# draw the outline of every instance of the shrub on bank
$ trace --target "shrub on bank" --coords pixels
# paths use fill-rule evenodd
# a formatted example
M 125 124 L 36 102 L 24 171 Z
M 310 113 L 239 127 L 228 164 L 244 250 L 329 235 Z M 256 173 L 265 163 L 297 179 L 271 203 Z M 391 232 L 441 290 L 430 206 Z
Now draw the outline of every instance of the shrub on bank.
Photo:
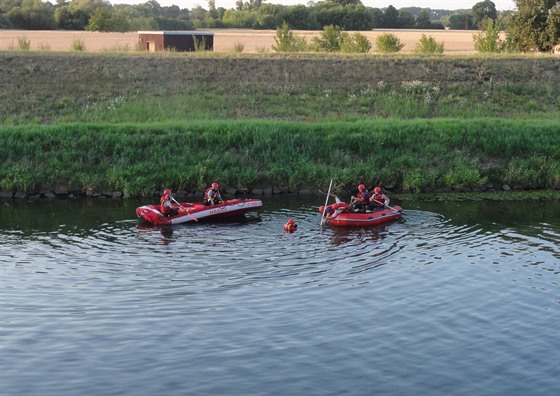
M 423 33 L 415 49 L 415 53 L 422 55 L 429 55 L 440 54 L 440 55 L 444 53 L 444 42 L 438 43 L 433 36 L 427 36 Z
M 378 36 L 376 40 L 376 51 L 383 53 L 395 53 L 400 51 L 404 46 L 398 37 L 393 34 L 389 33 L 385 33 Z

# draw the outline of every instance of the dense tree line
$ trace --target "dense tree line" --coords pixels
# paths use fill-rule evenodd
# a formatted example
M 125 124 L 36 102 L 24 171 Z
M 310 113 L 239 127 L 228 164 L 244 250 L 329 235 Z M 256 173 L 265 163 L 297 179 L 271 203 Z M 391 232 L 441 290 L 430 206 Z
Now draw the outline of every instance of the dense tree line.
M 506 29 L 511 45 L 521 51 L 549 51 L 559 42 L 560 22 L 560 0 L 516 0 L 517 12 L 498 13 L 492 0 L 483 0 L 473 5 L 472 9 L 451 11 L 424 9 L 417 7 L 397 9 L 391 5 L 383 9 L 364 6 L 360 0 L 326 0 L 291 6 L 264 3 L 264 0 L 238 0 L 234 9 L 227 9 L 215 6 L 215 0 L 207 0 L 207 9 L 199 5 L 191 9 L 182 9 L 175 5 L 163 7 L 155 0 L 136 5 L 112 5 L 108 0 L 56 0 L 56 4 L 39 0 L 0 0 L 0 29 L 25 29 L 36 30 L 57 29 L 124 32 L 142 30 L 186 30 L 206 28 L 276 29 L 286 23 L 293 30 L 321 30 L 328 26 L 336 26 L 345 31 L 363 31 L 386 28 L 393 29 L 479 29 L 484 30 L 490 25 L 499 24 L 500 28 Z
M 108 0 L 56 0 L 56 4 L 39 0 L 0 0 L 0 28 L 32 29 L 36 30 L 47 29 L 118 31 L 132 31 L 140 29 L 244 28 L 255 29 L 276 29 L 285 22 L 294 29 L 309 30 L 320 30 L 329 25 L 338 26 L 345 30 L 356 30 L 361 31 L 379 28 L 397 28 L 444 29 L 441 18 L 449 18 L 455 11 L 422 9 L 418 7 L 411 7 L 398 10 L 392 6 L 383 9 L 364 6 L 360 0 L 327 0 L 309 3 L 308 6 L 301 5 L 287 6 L 280 4 L 269 4 L 259 0 L 237 1 L 236 8 L 228 9 L 215 6 L 215 0 L 207 0 L 208 7 L 197 6 L 192 9 L 182 9 L 177 6 L 162 7 L 156 0 L 150 0 L 140 5 L 112 5 Z

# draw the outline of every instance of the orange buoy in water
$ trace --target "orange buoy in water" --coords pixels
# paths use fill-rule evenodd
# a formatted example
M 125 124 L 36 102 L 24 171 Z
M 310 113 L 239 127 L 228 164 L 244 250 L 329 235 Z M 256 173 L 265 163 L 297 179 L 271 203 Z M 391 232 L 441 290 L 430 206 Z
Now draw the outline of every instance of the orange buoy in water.
M 285 225 L 284 223 L 284 230 L 287 232 L 291 233 L 297 230 L 297 225 L 293 219 L 289 219 Z

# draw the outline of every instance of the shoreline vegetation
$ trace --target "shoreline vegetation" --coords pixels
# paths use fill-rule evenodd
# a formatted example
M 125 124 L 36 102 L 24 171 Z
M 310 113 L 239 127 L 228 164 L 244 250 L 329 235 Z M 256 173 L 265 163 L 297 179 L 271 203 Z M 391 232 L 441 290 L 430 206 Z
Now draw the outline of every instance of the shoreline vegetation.
M 150 196 L 164 188 L 196 195 L 212 181 L 218 181 L 229 194 L 268 194 L 265 190 L 287 192 L 318 191 L 332 179 L 337 181 L 335 191 L 352 189 L 356 182 L 364 182 L 370 189 L 379 184 L 390 191 L 411 193 L 461 191 L 558 189 L 560 185 L 560 137 L 557 120 L 505 120 L 489 119 L 467 120 L 446 119 L 428 120 L 399 120 L 390 119 L 357 122 L 305 123 L 278 121 L 202 121 L 172 124 L 83 124 L 1 127 L 0 133 L 3 143 L 0 154 L 5 160 L 0 172 L 0 190 L 32 194 L 46 189 L 98 193 L 105 191 L 120 191 L 124 197 Z
M 442 57 L 305 54 L 146 54 L 23 52 L 0 52 L 0 160 L 0 198 L 75 196 L 150 197 L 167 187 L 193 199 L 212 181 L 218 181 L 228 195 L 317 194 L 325 192 L 330 179 L 335 179 L 335 190 L 344 195 L 362 181 L 369 189 L 380 184 L 392 194 L 503 191 L 537 190 L 541 196 L 559 196 L 560 178 L 560 64 L 554 56 L 446 56 Z

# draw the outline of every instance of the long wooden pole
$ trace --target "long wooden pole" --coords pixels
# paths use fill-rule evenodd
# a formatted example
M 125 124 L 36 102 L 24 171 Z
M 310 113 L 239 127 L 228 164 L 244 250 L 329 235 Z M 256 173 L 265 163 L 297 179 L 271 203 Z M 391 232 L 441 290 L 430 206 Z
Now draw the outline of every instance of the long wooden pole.
M 331 191 L 333 180 L 331 179 L 325 203 L 323 213 L 322 212 L 321 226 L 323 225 L 324 221 L 325 214 L 328 201 Z

